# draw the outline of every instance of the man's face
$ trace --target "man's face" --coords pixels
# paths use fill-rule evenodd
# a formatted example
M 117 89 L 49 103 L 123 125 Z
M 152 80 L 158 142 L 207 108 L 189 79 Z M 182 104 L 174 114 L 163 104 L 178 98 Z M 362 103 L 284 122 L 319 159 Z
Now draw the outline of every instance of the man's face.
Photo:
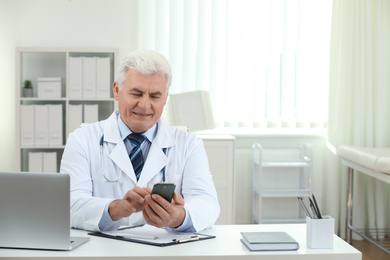
M 167 80 L 164 75 L 160 74 L 145 75 L 130 69 L 126 75 L 126 79 L 122 86 L 122 90 L 119 92 L 119 87 L 114 81 L 113 88 L 114 96 L 118 103 L 118 107 L 121 119 L 133 133 L 144 133 L 154 125 L 160 118 L 167 100 L 166 87 Z

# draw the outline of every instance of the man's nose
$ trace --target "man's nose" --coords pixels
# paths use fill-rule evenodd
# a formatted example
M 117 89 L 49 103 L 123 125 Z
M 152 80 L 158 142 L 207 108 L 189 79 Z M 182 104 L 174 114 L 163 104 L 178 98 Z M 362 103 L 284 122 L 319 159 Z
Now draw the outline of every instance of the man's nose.
M 151 101 L 149 96 L 147 95 L 143 95 L 139 101 L 138 104 L 139 108 L 140 107 L 144 110 L 145 110 L 151 107 Z

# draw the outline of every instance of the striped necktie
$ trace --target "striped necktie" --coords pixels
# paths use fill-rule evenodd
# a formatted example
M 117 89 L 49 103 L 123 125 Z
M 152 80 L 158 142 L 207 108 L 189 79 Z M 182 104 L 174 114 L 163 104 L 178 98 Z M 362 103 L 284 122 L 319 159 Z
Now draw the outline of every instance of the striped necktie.
M 128 138 L 133 146 L 133 148 L 131 151 L 129 156 L 137 179 L 138 180 L 141 174 L 143 168 L 144 162 L 142 151 L 140 146 L 143 141 L 144 141 L 145 138 L 146 137 L 140 134 L 133 133 L 128 136 Z

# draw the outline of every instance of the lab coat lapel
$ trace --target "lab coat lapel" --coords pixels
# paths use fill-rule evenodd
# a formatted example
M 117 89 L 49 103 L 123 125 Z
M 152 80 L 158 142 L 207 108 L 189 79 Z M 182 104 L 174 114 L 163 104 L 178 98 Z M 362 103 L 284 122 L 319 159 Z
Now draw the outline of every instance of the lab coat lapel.
M 127 151 L 124 144 L 122 140 L 118 143 L 117 144 L 110 154 L 110 158 L 123 172 L 124 173 L 129 176 L 131 180 L 135 183 L 137 183 L 136 177 L 128 155 L 127 156 Z
M 143 168 L 141 176 L 139 180 L 139 186 L 146 187 L 148 182 L 161 172 L 163 168 L 167 165 L 168 161 L 167 155 L 163 151 L 163 147 L 168 149 L 174 145 L 174 141 L 173 134 L 171 130 L 169 125 L 162 119 L 158 123 L 158 131 L 156 136 L 152 143 L 147 157 Z M 161 176 L 161 182 L 162 180 L 162 174 Z
M 152 144 L 151 146 L 146 160 L 139 180 L 139 186 L 144 187 L 148 186 L 146 184 L 158 174 L 160 173 L 160 172 L 163 168 L 167 164 L 168 160 L 167 156 L 164 154 L 162 148 L 159 146 Z
M 115 114 L 114 112 L 107 121 L 107 124 L 104 130 L 104 138 L 106 142 L 111 143 L 109 144 L 114 146 L 110 152 L 109 156 L 115 165 L 117 165 L 122 171 L 122 172 L 129 176 L 129 177 L 134 183 L 138 183 L 137 182 L 134 171 L 129 158 L 127 152 L 126 148 L 120 134 L 117 122 L 117 110 Z

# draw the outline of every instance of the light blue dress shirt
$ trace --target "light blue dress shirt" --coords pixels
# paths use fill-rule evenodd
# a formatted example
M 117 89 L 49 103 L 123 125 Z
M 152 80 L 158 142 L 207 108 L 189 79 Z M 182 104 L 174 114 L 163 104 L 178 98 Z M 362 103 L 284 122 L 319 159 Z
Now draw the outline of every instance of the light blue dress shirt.
M 117 229 L 120 227 L 122 220 L 117 221 L 113 221 L 109 215 L 108 210 L 110 202 L 106 206 L 103 213 L 102 217 L 99 223 L 99 227 L 100 231 L 112 231 Z M 144 160 L 145 162 L 147 157 L 151 144 L 156 136 L 158 127 L 156 123 L 155 125 L 143 134 L 146 137 L 144 141 L 141 145 L 141 148 Z M 121 137 L 124 141 L 128 153 L 129 155 L 133 148 L 130 140 L 126 139 L 128 135 L 132 133 L 128 127 L 124 124 L 119 115 L 118 115 L 117 119 Z M 186 214 L 185 218 L 182 225 L 175 229 L 170 229 L 172 228 L 167 227 L 168 229 L 180 232 L 195 232 L 191 218 L 186 208 L 184 207 Z

